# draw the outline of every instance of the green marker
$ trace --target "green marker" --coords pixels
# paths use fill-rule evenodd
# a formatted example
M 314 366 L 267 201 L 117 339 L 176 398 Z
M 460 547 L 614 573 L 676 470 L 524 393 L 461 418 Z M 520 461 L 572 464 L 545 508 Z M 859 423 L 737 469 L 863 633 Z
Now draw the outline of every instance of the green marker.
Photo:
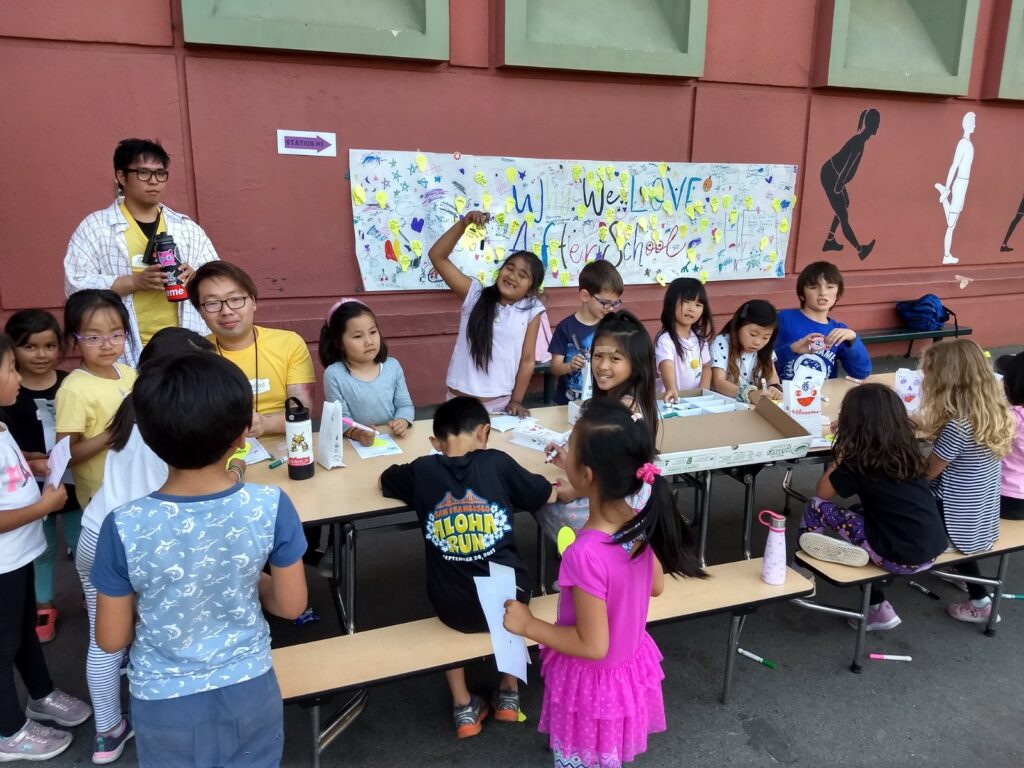
M 769 660 L 767 660 L 748 651 L 742 648 L 737 648 L 737 652 L 742 655 L 761 664 L 762 665 L 771 669 L 776 669 L 776 662 Z
M 286 462 L 286 458 L 278 458 L 270 463 L 269 469 L 273 469 L 280 466 Z

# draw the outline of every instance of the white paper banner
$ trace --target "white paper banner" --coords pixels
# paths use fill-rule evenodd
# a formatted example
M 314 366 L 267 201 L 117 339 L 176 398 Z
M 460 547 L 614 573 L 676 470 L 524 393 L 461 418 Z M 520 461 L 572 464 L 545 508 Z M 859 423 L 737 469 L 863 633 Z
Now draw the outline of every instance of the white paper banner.
M 545 264 L 547 287 L 576 285 L 580 269 L 588 262 L 603 258 L 616 266 L 627 284 L 666 283 L 681 275 L 710 280 L 782 277 L 795 203 L 796 166 L 535 159 L 355 149 L 349 151 L 356 253 L 366 291 L 444 288 L 444 283 L 432 269 L 426 252 L 459 217 L 472 210 L 486 210 L 492 217 L 484 232 L 468 231 L 451 258 L 462 271 L 488 285 L 503 259 L 514 250 L 532 250 Z

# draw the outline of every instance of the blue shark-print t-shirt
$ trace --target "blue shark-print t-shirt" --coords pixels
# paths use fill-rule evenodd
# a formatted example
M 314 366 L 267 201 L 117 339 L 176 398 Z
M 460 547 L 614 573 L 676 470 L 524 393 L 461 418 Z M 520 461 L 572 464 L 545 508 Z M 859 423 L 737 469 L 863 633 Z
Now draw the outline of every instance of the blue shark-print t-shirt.
M 155 493 L 115 509 L 103 522 L 91 576 L 94 586 L 104 595 L 120 597 L 136 593 L 138 614 L 128 673 L 131 696 L 146 700 L 168 699 L 221 688 L 258 677 L 271 669 L 270 630 L 263 616 L 258 591 L 260 575 L 266 562 L 277 568 L 295 564 L 305 551 L 306 542 L 294 504 L 278 487 L 238 483 L 220 494 L 186 497 Z

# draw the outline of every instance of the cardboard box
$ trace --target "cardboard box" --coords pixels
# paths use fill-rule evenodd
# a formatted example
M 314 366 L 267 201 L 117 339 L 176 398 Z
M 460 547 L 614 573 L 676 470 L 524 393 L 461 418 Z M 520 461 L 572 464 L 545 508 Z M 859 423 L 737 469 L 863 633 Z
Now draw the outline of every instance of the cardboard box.
M 761 399 L 754 408 L 726 413 L 699 415 L 684 419 L 666 419 L 659 423 L 657 464 L 665 474 L 676 474 L 804 457 L 811 446 L 811 435 L 780 408 L 768 399 Z

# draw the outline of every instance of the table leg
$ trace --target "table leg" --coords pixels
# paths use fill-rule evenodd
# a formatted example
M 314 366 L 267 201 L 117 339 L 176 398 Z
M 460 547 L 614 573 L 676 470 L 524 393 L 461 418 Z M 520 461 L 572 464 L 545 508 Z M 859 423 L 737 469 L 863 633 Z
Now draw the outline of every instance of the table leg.
M 727 704 L 731 690 L 732 676 L 740 637 L 745 619 L 745 615 L 734 614 L 731 618 L 727 647 L 727 653 L 722 693 L 720 698 L 722 705 Z
M 747 471 L 741 479 L 745 486 L 744 505 L 743 542 L 743 555 L 746 560 L 751 559 L 752 524 L 756 489 L 756 473 Z
M 1004 585 L 1009 563 L 1009 555 L 1005 554 L 1000 556 L 997 574 L 997 582 L 992 599 L 992 604 L 990 616 L 984 631 L 985 635 L 990 637 L 995 635 L 999 609 L 1002 597 Z
M 710 511 L 712 472 L 706 471 L 701 474 L 697 490 L 700 506 L 700 515 L 698 541 L 698 559 L 702 568 L 706 566 L 706 550 Z
M 547 594 L 546 557 L 546 537 L 544 529 L 539 520 L 537 520 L 537 569 L 539 585 L 539 593 L 543 595 Z
M 345 629 L 348 634 L 355 633 L 356 584 L 356 539 L 357 533 L 354 525 L 346 524 L 344 533 L 345 537 L 346 559 L 345 590 L 345 598 L 347 609 L 347 620 Z
M 331 582 L 331 591 L 339 621 L 344 632 L 348 634 L 354 633 L 355 583 L 355 527 L 348 523 L 334 522 L 331 526 L 331 535 L 334 558 Z
M 863 584 L 861 587 L 862 591 L 861 608 L 861 616 L 858 625 L 854 656 L 850 668 L 853 673 L 860 673 L 862 670 L 862 665 L 864 650 L 868 617 L 870 609 L 871 584 Z

